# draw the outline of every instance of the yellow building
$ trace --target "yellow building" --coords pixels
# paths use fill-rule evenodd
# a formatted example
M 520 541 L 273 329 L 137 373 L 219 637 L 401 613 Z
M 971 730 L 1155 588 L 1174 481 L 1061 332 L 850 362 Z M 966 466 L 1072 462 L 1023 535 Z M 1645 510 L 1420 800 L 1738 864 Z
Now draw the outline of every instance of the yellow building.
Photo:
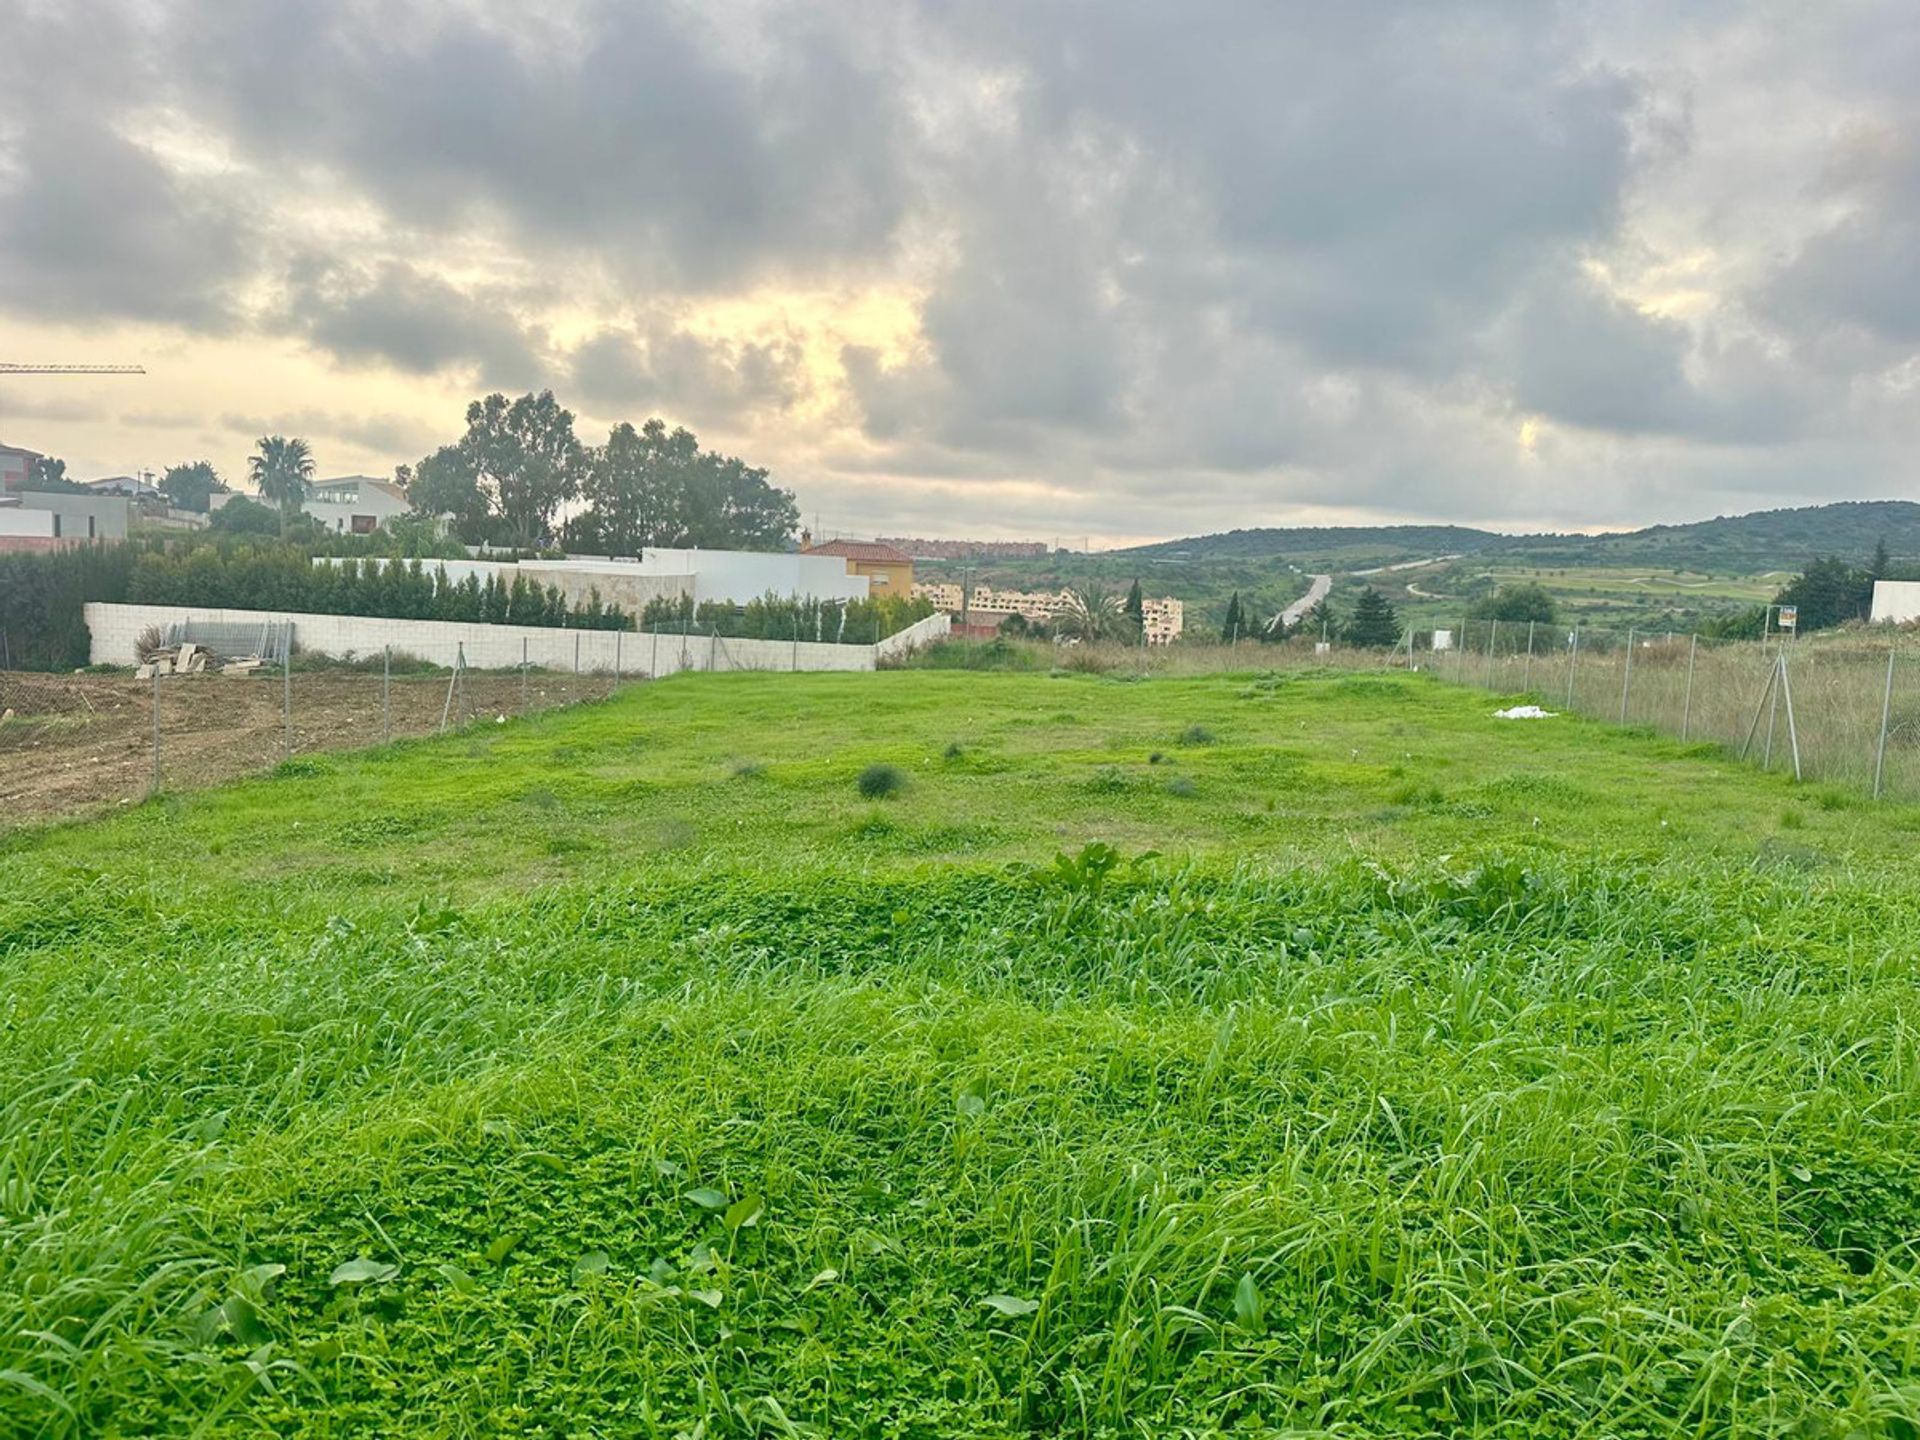
M 914 589 L 913 557 L 892 546 L 878 542 L 835 540 L 802 547 L 805 554 L 841 557 L 845 560 L 848 574 L 869 578 L 869 594 L 874 598 L 890 597 L 910 598 Z

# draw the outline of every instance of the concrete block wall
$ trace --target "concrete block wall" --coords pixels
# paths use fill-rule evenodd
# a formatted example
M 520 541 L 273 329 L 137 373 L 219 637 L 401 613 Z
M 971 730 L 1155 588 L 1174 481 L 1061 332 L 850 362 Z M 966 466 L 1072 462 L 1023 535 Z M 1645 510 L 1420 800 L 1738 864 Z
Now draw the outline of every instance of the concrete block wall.
M 343 658 L 379 655 L 383 648 L 451 667 L 464 649 L 466 664 L 477 669 L 509 669 L 525 662 L 547 669 L 662 676 L 683 670 L 862 671 L 875 669 L 877 656 L 894 656 L 946 633 L 946 615 L 933 616 L 875 646 L 735 639 L 696 634 L 620 632 L 190 607 L 102 604 L 84 606 L 93 663 L 135 665 L 135 642 L 142 631 L 191 619 L 244 624 L 269 619 L 293 621 L 295 648 Z

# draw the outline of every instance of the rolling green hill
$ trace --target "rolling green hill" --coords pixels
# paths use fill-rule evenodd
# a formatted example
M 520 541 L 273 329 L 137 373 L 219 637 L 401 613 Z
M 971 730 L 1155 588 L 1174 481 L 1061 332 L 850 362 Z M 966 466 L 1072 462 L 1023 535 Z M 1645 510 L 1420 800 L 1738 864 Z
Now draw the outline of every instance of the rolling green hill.
M 1746 574 L 1775 569 L 1799 569 L 1808 559 L 1829 554 L 1865 559 L 1882 540 L 1897 558 L 1920 559 L 1920 503 L 1901 500 L 1843 502 L 1746 514 L 1617 533 L 1512 535 L 1459 526 L 1312 527 L 1245 529 L 1132 548 L 1117 554 L 1144 559 L 1175 558 L 1190 562 L 1281 558 L 1311 569 L 1354 569 L 1447 555 L 1488 555 L 1508 564 L 1601 566 L 1654 565 L 1708 572 Z
M 1533 579 L 1553 591 L 1567 609 L 1593 622 L 1687 629 L 1714 615 L 1768 598 L 1786 575 L 1827 554 L 1863 563 L 1883 541 L 1901 570 L 1920 569 L 1920 503 L 1883 499 L 1758 512 L 1618 533 L 1509 535 L 1454 525 L 1258 528 L 1205 535 L 1090 555 L 1061 552 L 1042 557 L 921 564 L 923 578 L 942 579 L 970 572 L 976 582 L 997 588 L 1047 589 L 1094 584 L 1123 589 L 1137 578 L 1148 593 L 1176 595 L 1187 604 L 1188 635 L 1199 639 L 1217 633 L 1231 595 L 1239 593 L 1247 613 L 1266 618 L 1304 593 L 1311 573 L 1335 574 L 1334 603 L 1345 608 L 1363 584 L 1384 589 L 1406 619 L 1422 626 L 1457 621 L 1460 606 L 1498 582 Z M 1419 561 L 1444 561 L 1429 568 L 1384 576 L 1377 572 Z

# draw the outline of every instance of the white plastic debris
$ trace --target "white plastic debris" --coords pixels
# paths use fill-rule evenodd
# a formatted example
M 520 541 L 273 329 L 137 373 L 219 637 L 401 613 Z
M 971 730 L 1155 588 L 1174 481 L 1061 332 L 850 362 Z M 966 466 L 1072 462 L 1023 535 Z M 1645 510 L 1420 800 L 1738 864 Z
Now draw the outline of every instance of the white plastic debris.
M 1518 719 L 1532 719 L 1555 718 L 1557 712 L 1550 712 L 1537 705 L 1528 704 L 1513 707 L 1505 710 L 1494 712 L 1494 718 L 1513 720 Z

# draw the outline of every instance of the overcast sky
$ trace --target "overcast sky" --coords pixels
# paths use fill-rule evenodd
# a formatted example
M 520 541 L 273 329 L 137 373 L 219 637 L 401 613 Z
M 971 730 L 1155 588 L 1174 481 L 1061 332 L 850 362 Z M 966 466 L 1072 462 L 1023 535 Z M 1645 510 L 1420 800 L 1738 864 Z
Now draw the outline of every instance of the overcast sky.
M 1596 528 L 1920 489 L 1920 5 L 1911 0 L 1554 4 L 1543 1 L 873 0 L 495 3 L 491 0 L 0 0 L 0 360 L 142 362 L 147 378 L 0 380 L 0 440 L 64 455 L 81 477 L 205 456 L 231 479 L 262 431 L 306 435 L 324 473 L 385 472 L 458 435 L 466 401 L 490 389 L 553 388 L 594 441 L 611 422 L 657 414 L 772 470 L 830 530 L 1144 539 L 1259 524 L 1435 519 L 1517 528 Z

